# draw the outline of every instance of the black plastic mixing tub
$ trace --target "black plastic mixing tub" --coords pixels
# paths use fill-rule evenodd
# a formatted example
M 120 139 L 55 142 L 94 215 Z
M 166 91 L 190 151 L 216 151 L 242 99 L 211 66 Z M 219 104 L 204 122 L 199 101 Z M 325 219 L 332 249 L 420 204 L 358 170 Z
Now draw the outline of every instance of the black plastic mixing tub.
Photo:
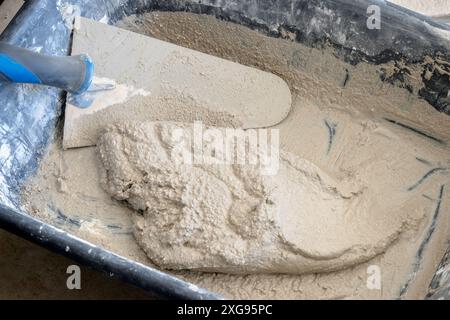
M 281 36 L 282 29 L 294 32 L 298 41 L 310 46 L 319 46 L 326 42 L 334 46 L 336 55 L 351 64 L 356 64 L 363 59 L 376 64 L 402 58 L 411 63 L 418 62 L 426 55 L 434 56 L 439 52 L 442 59 L 450 61 L 450 43 L 439 35 L 439 29 L 450 31 L 449 27 L 384 1 L 349 0 L 124 0 L 28 0 L 1 37 L 0 40 L 48 54 L 69 55 L 72 17 L 79 15 L 113 24 L 127 15 L 153 10 L 186 11 L 211 15 L 248 26 L 275 37 Z M 3 84 L 0 87 L 0 203 L 0 227 L 77 261 L 108 273 L 163 297 L 195 299 L 215 299 L 216 295 L 173 277 L 100 248 L 20 212 L 19 192 L 25 179 L 36 172 L 38 162 L 53 136 L 59 119 L 62 114 L 65 96 L 61 91 L 53 88 Z M 448 92 L 450 85 L 448 77 L 436 75 L 424 83 L 424 88 L 418 94 L 446 116 L 450 115 L 450 106 Z M 431 285 L 435 297 L 448 297 L 449 283 L 442 283 L 450 269 L 445 258 Z M 367 29 L 368 7 L 373 4 L 380 6 L 382 17 L 382 29 Z

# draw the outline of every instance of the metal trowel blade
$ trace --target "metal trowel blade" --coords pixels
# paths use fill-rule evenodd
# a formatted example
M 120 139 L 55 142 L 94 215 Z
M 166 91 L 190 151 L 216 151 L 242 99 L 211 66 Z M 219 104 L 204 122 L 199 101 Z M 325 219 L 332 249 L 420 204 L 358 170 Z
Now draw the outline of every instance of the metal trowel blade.
M 76 107 L 83 109 L 90 107 L 94 103 L 95 99 L 99 97 L 103 92 L 108 91 L 114 90 L 116 87 L 115 83 L 104 83 L 100 82 L 96 83 L 95 77 L 94 80 L 88 90 L 83 93 L 79 94 L 69 94 L 67 100 L 68 103 Z
M 140 103 L 141 107 L 148 107 L 148 112 L 139 111 L 133 97 L 151 101 L 155 98 L 194 102 L 192 113 L 197 114 L 198 110 L 203 110 L 213 116 L 230 118 L 243 129 L 271 127 L 283 121 L 287 116 L 291 107 L 291 92 L 285 81 L 276 75 L 156 39 L 114 27 L 81 17 L 76 17 L 72 46 L 72 54 L 88 54 L 94 62 L 96 78 L 111 80 L 114 86 L 94 85 L 88 93 L 80 97 L 69 96 L 66 106 L 63 143 L 64 149 L 95 145 L 102 130 L 109 122 L 124 118 L 128 121 L 144 121 L 165 120 L 163 115 L 154 113 L 155 105 Z M 169 121 L 183 121 L 182 117 L 175 119 L 181 111 L 177 109 L 167 115 Z

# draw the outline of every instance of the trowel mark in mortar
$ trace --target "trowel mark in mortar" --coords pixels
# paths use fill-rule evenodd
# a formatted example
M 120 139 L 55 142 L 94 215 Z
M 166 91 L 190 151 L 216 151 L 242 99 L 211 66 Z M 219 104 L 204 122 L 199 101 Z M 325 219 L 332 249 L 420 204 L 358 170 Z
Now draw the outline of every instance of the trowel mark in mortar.
M 448 170 L 447 168 L 437 167 L 439 168 L 435 168 L 429 171 L 415 184 L 407 189 L 409 191 L 411 191 L 418 187 L 420 185 L 428 178 L 432 175 L 438 172 L 440 172 L 444 171 L 444 172 Z
M 432 165 L 431 162 L 425 159 L 418 157 L 416 157 L 416 160 L 421 163 L 426 164 L 424 165 L 430 166 Z
M 328 130 L 329 137 L 328 142 L 327 154 L 329 154 L 331 150 L 334 138 L 336 134 L 336 130 L 337 124 L 329 121 L 325 119 L 324 122 Z
M 423 197 L 431 201 L 435 201 L 437 200 L 425 194 L 422 194 L 422 198 Z
M 132 234 L 132 230 L 127 228 L 128 229 L 124 229 L 123 227 L 116 225 L 115 225 L 110 224 L 106 226 L 111 232 L 111 233 L 119 235 L 130 235 Z
M 431 224 L 428 230 L 425 238 L 422 242 L 416 254 L 416 258 L 414 263 L 413 270 L 409 277 L 407 281 L 401 289 L 399 294 L 401 298 L 406 292 L 409 286 L 412 281 L 417 273 L 420 267 L 423 257 L 423 253 L 433 234 L 436 228 L 437 219 L 438 219 L 441 207 L 444 192 L 445 188 L 445 184 L 440 187 L 438 198 L 437 201 L 437 205 L 433 216 Z
M 349 70 L 347 69 L 345 69 L 346 74 L 345 75 L 344 80 L 342 84 L 342 87 L 345 88 L 348 83 L 349 79 L 350 81 L 350 77 Z
M 120 230 L 123 228 L 117 225 L 107 225 L 108 228 L 114 230 Z
M 48 208 L 53 212 L 56 214 L 56 219 L 63 222 L 63 223 L 67 223 L 75 226 L 79 228 L 80 226 L 81 228 L 81 223 L 77 220 L 70 218 L 66 215 L 58 208 L 56 208 L 52 205 L 48 205 Z
M 385 120 L 391 123 L 403 128 L 411 131 L 422 136 L 444 145 L 446 144 L 444 141 L 431 135 L 424 132 L 420 130 L 405 124 L 392 119 L 386 118 L 382 118 Z

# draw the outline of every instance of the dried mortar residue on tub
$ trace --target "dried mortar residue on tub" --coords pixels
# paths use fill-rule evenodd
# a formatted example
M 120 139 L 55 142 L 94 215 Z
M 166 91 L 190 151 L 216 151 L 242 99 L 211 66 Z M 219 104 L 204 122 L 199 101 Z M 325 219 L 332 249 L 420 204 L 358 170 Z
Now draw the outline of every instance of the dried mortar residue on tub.
M 336 212 L 347 221 L 335 220 L 336 231 L 326 217 L 320 193 L 316 194 L 317 208 L 309 205 L 304 208 L 295 196 L 287 202 L 284 194 L 279 195 L 275 204 L 286 207 L 279 214 L 290 228 L 283 229 L 295 243 L 300 229 L 301 246 L 320 252 L 342 243 L 353 244 L 363 241 L 370 245 L 350 259 L 315 259 L 296 261 L 298 256 L 263 264 L 265 270 L 256 270 L 213 255 L 206 265 L 198 265 L 207 254 L 202 243 L 191 249 L 196 259 L 177 260 L 175 254 L 168 267 L 189 267 L 248 274 L 213 273 L 188 271 L 170 271 L 175 275 L 230 298 L 397 298 L 407 284 L 407 297 L 423 297 L 436 267 L 446 248 L 450 204 L 446 195 L 449 178 L 450 156 L 448 144 L 450 133 L 450 117 L 443 116 L 427 103 L 406 90 L 380 80 L 380 75 L 394 74 L 400 66 L 392 62 L 376 66 L 364 63 L 352 67 L 335 57 L 331 48 L 315 49 L 289 40 L 270 38 L 244 27 L 202 15 L 154 12 L 137 17 L 128 17 L 118 25 L 131 30 L 277 74 L 289 84 L 293 95 L 293 109 L 286 119 L 274 128 L 280 130 L 281 149 L 311 169 L 304 171 L 320 178 L 341 193 L 350 190 L 351 197 L 362 201 L 352 201 Z M 155 199 L 153 191 L 117 196 L 114 183 L 106 184 L 107 193 L 101 186 L 105 158 L 100 159 L 97 148 L 86 148 L 62 151 L 59 135 L 43 160 L 38 175 L 31 179 L 24 190 L 23 199 L 25 208 L 38 217 L 64 228 L 86 240 L 143 263 L 165 265 L 157 257 L 162 251 L 151 252 L 148 236 L 143 230 L 156 230 L 150 219 L 152 213 L 139 205 L 140 200 Z M 421 88 L 421 68 L 409 65 L 408 83 L 414 93 Z M 131 140 L 140 138 L 129 133 L 141 129 L 142 123 L 132 130 L 109 129 L 119 135 L 105 139 L 119 139 L 133 148 Z M 367 285 L 373 265 L 381 272 L 381 287 L 375 288 Z M 230 120 L 223 116 L 217 122 L 213 116 L 207 125 L 226 127 Z M 226 238 L 211 246 L 227 251 Z M 123 161 L 115 164 L 134 169 L 126 155 Z M 234 184 L 221 178 L 226 191 L 234 188 Z M 135 97 L 136 103 L 144 105 L 146 97 Z M 317 184 L 308 179 L 302 180 L 313 189 Z M 301 220 L 294 220 L 295 210 L 301 210 Z M 375 246 L 375 235 L 380 236 L 381 246 Z M 171 241 L 170 234 L 162 234 L 163 241 Z M 263 251 L 255 245 L 254 258 Z M 188 122 L 197 119 L 189 118 L 170 120 Z M 122 155 L 119 149 L 109 154 Z M 145 159 L 134 153 L 140 163 Z M 440 215 L 435 214 L 439 201 Z M 176 247 L 183 254 L 186 248 Z M 295 181 L 296 174 L 287 175 Z M 302 230 L 302 220 L 308 227 Z M 434 222 L 437 229 L 429 229 Z M 363 231 L 367 237 L 357 235 Z

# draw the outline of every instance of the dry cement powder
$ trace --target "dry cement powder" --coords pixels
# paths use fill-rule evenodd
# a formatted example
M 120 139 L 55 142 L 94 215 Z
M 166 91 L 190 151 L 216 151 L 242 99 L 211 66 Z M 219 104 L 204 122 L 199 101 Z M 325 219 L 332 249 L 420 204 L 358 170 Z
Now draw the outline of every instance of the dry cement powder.
M 86 148 L 62 151 L 60 137 L 56 138 L 36 177 L 30 180 L 23 193 L 24 206 L 31 213 L 101 246 L 141 262 L 169 269 L 176 275 L 231 298 L 378 298 L 423 297 L 436 267 L 447 247 L 450 205 L 447 194 L 450 162 L 448 143 L 450 135 L 450 118 L 439 113 L 426 102 L 405 90 L 381 81 L 380 74 L 388 75 L 403 67 L 402 62 L 374 65 L 363 63 L 352 66 L 335 57 L 332 48 L 314 49 L 292 41 L 287 31 L 284 39 L 270 38 L 244 27 L 201 15 L 153 12 L 143 16 L 126 18 L 120 25 L 128 29 L 277 74 L 287 82 L 292 92 L 292 110 L 285 120 L 274 128 L 280 131 L 281 156 L 279 173 L 273 176 L 260 175 L 253 167 L 203 165 L 191 166 L 177 165 L 163 157 L 172 146 L 164 133 L 179 125 L 188 130 L 191 119 L 167 119 L 186 122 L 154 122 L 117 124 L 106 129 L 97 148 Z M 408 66 L 407 80 L 415 92 L 421 88 L 421 67 Z M 206 124 L 222 127 L 232 126 L 223 115 L 217 121 L 213 114 Z M 378 274 L 380 283 L 372 281 Z M 433 62 L 438 70 L 440 61 Z

